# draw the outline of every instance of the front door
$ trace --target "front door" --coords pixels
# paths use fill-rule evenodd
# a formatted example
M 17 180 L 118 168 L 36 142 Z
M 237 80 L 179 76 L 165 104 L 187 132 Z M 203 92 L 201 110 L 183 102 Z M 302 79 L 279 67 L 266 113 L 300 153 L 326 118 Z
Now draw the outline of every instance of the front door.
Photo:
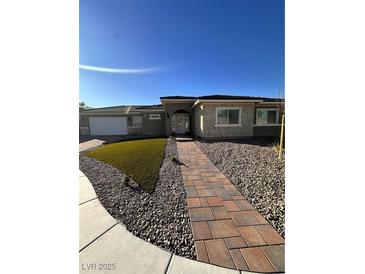
M 188 126 L 189 120 L 189 114 L 187 113 L 175 113 L 176 124 L 176 128 L 175 133 L 178 134 L 186 134 Z

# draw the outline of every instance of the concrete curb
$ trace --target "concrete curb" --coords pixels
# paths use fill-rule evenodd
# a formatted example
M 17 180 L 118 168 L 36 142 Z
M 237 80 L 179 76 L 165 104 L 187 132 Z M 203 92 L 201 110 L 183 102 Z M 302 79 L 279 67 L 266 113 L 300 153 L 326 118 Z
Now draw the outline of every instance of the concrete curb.
M 254 272 L 240 271 L 217 266 L 192 260 L 175 255 L 168 251 L 147 242 L 135 236 L 131 233 L 119 222 L 112 217 L 101 204 L 88 178 L 80 171 L 79 180 L 80 189 L 79 198 L 80 225 L 79 254 L 79 265 L 80 273 L 85 274 L 91 273 L 128 274 L 138 273 L 159 274 L 189 274 L 193 273 L 226 274 L 240 274 L 249 273 L 254 274 Z

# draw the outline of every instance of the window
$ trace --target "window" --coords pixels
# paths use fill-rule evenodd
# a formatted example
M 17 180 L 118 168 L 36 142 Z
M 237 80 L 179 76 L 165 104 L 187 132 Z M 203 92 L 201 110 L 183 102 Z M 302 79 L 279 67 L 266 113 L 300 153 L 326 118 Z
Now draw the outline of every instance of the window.
M 237 125 L 241 124 L 241 116 L 240 118 L 241 109 L 239 108 L 216 108 L 216 125 Z
M 128 116 L 128 127 L 142 127 L 142 116 Z
M 267 125 L 278 124 L 278 110 L 276 109 L 257 109 L 256 118 L 256 124 L 259 125 Z
M 150 114 L 149 116 L 149 120 L 160 120 L 161 119 L 160 114 Z

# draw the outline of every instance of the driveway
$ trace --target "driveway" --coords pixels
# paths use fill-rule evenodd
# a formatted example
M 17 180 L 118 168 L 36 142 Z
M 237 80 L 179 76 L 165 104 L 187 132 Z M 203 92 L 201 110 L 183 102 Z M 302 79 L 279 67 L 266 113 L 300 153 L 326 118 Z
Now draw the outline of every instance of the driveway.
M 79 136 L 79 152 L 87 150 L 101 145 L 105 142 L 108 141 L 108 142 L 117 141 L 123 138 L 121 137 L 123 136 L 115 135 L 111 136 L 107 135 L 109 136 Z

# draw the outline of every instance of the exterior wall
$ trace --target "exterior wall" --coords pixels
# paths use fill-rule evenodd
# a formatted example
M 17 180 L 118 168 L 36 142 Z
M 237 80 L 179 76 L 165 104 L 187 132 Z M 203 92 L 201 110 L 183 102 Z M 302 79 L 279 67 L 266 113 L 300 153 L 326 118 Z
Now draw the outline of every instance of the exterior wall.
M 89 120 L 87 115 L 79 115 L 79 127 L 89 127 Z
M 282 117 L 282 111 L 281 113 L 280 109 L 278 105 L 256 105 L 255 107 L 254 124 L 256 124 L 256 113 L 257 109 L 278 109 L 279 111 L 279 117 L 278 122 L 280 125 Z
M 167 102 L 164 104 L 165 112 L 166 110 L 165 117 L 165 131 L 166 135 L 171 135 L 171 123 L 172 115 L 178 110 L 183 110 L 187 111 L 190 115 L 189 120 L 190 118 L 190 128 L 191 132 L 189 133 L 193 134 L 194 132 L 194 110 L 192 109 L 193 103 L 194 102 L 185 103 L 171 102 Z
M 89 128 L 89 117 L 117 117 L 142 116 L 142 128 L 136 128 L 128 127 L 128 135 L 137 135 L 158 136 L 171 135 L 171 121 L 173 113 L 179 110 L 186 110 L 189 114 L 191 135 L 203 138 L 236 138 L 256 136 L 280 136 L 280 125 L 283 113 L 279 112 L 279 125 L 267 126 L 256 126 L 256 110 L 259 108 L 278 108 L 278 104 L 267 104 L 263 105 L 251 103 L 204 103 L 192 108 L 194 102 L 169 102 L 164 104 L 165 111 L 157 112 L 142 112 L 138 114 L 110 114 L 103 112 L 96 114 L 79 114 L 79 125 L 80 135 L 89 135 L 88 131 L 85 132 L 82 128 Z M 241 122 L 242 126 L 216 126 L 216 107 L 241 107 Z M 158 113 L 162 116 L 160 120 L 149 120 L 149 114 L 155 114 Z M 201 115 L 203 118 L 203 125 L 201 125 Z
M 142 116 L 142 127 L 138 128 L 128 127 L 128 135 L 135 135 L 158 136 L 165 136 L 165 112 L 144 112 L 139 114 L 127 114 L 129 115 L 123 114 L 84 114 L 79 116 L 79 127 L 89 127 L 89 117 L 119 117 L 138 116 Z M 149 114 L 156 114 L 160 114 L 161 118 L 160 120 L 149 120 Z M 82 134 L 80 129 L 80 135 L 84 135 L 86 134 Z M 88 133 L 86 135 L 89 135 L 89 131 Z
M 80 113 L 79 118 L 79 135 L 89 135 L 89 120 L 87 116 L 85 115 L 81 115 Z
M 203 138 L 204 136 L 204 115 L 203 118 L 203 122 L 201 118 L 201 117 L 203 114 L 203 110 L 202 110 L 201 106 L 196 106 L 194 109 L 194 122 L 195 126 L 194 131 L 194 136 L 197 136 Z M 202 121 L 203 123 L 201 123 Z
M 165 130 L 164 126 L 165 122 L 165 116 L 164 112 L 160 112 L 161 119 L 159 120 L 150 120 L 149 117 L 150 114 L 158 114 L 155 112 L 146 112 L 142 113 L 142 127 L 140 128 L 132 128 L 128 127 L 128 133 L 129 135 L 134 134 L 142 135 L 155 136 L 160 136 L 165 135 Z
M 266 136 L 275 137 L 280 137 L 280 130 L 281 130 L 280 126 L 255 126 L 254 128 L 253 135 L 256 137 L 262 137 Z
M 219 103 L 215 104 L 205 103 L 203 105 L 203 110 L 204 120 L 203 118 L 204 127 L 203 138 L 232 138 L 249 137 L 253 136 L 254 107 L 254 103 Z M 241 107 L 241 126 L 216 126 L 216 107 Z
M 273 137 L 280 137 L 282 114 L 283 114 L 278 105 L 272 104 L 274 105 L 256 105 L 255 107 L 254 124 L 256 124 L 256 113 L 257 109 L 266 109 L 264 108 L 271 109 L 278 109 L 279 111 L 278 125 L 268 126 L 261 126 L 255 125 L 254 128 L 254 134 L 252 134 L 256 137 L 260 137 L 260 136 L 264 137 L 268 136 Z

